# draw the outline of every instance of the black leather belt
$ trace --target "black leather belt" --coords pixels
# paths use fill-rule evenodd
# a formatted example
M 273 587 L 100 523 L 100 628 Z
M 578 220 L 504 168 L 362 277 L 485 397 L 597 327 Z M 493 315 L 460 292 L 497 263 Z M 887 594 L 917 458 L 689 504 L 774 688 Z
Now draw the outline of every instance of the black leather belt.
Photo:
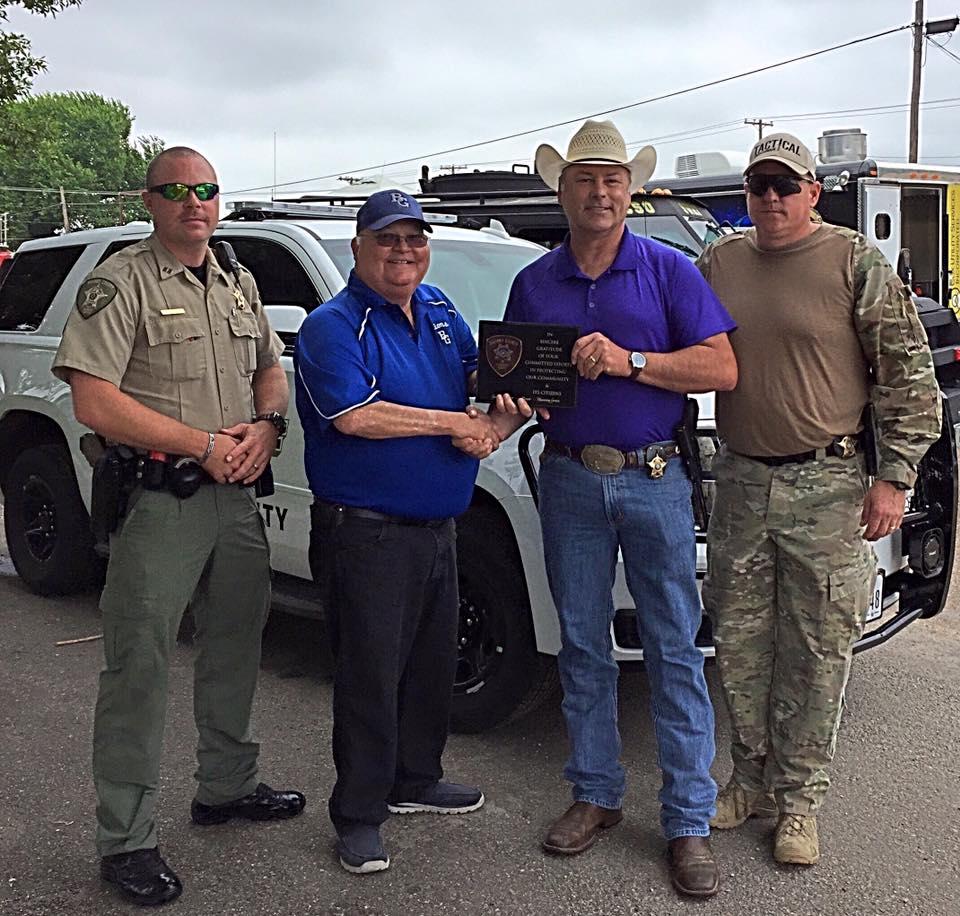
M 803 463 L 813 460 L 821 460 L 827 457 L 835 457 L 843 459 L 848 459 L 854 457 L 860 446 L 859 435 L 848 435 L 834 438 L 828 446 L 790 455 L 774 456 L 763 456 L 745 455 L 741 456 L 773 467 L 777 467 L 789 464 Z
M 580 448 L 568 446 L 548 438 L 544 447 L 544 452 L 552 452 L 579 462 L 596 474 L 614 474 L 625 469 L 645 469 L 652 478 L 661 478 L 668 461 L 679 456 L 679 449 L 676 443 L 672 441 L 657 442 L 634 451 L 623 451 L 604 445 L 587 445 Z
M 316 504 L 345 517 L 351 517 L 364 519 L 403 526 L 430 528 L 439 528 L 445 525 L 450 519 L 420 519 L 390 515 L 372 510 L 340 504 L 333 504 L 317 500 Z

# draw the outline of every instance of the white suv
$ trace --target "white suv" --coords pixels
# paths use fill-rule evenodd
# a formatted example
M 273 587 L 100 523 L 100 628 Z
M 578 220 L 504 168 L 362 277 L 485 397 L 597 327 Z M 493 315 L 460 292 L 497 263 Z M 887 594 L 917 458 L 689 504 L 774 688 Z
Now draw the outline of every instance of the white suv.
M 83 428 L 75 421 L 69 389 L 49 369 L 80 282 L 104 258 L 150 233 L 147 223 L 74 233 L 24 243 L 0 275 L 0 484 L 4 493 L 6 539 L 15 568 L 29 586 L 42 594 L 62 594 L 98 584 L 104 563 L 93 552 L 88 515 L 91 469 L 78 448 Z M 561 644 L 556 612 L 547 587 L 536 504 L 536 454 L 542 442 L 532 425 L 482 462 L 471 507 L 458 522 L 458 559 L 461 585 L 459 648 L 453 719 L 456 729 L 474 731 L 491 727 L 535 705 L 557 683 L 553 657 Z M 247 204 L 221 223 L 215 238 L 230 241 L 240 261 L 253 272 L 272 323 L 288 347 L 282 359 L 289 377 L 296 332 L 305 314 L 343 289 L 352 263 L 350 245 L 355 223 L 342 208 Z M 877 546 L 885 577 L 869 613 L 880 622 L 863 639 L 862 646 L 878 644 L 918 616 L 930 616 L 942 609 L 953 554 L 956 466 L 952 424 L 928 456 L 902 532 Z M 515 272 L 542 254 L 543 248 L 493 229 L 462 229 L 440 223 L 432 236 L 429 282 L 445 290 L 474 329 L 481 318 L 500 318 Z M 308 616 L 322 613 L 307 565 L 310 496 L 304 472 L 302 431 L 294 415 L 281 455 L 274 460 L 275 494 L 259 503 L 271 545 L 275 605 Z M 615 656 L 620 660 L 642 660 L 633 607 L 620 568 L 616 581 Z M 703 444 L 710 445 L 712 397 L 700 398 Z M 698 639 L 705 653 L 713 652 L 706 620 Z M 701 543 L 698 565 L 702 572 L 706 561 Z

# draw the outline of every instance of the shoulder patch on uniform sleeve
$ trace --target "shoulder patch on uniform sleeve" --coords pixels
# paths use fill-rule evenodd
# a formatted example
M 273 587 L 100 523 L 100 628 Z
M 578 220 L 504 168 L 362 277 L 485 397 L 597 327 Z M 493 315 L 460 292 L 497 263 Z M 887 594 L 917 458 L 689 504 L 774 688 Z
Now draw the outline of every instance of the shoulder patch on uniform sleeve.
M 78 291 L 76 302 L 77 309 L 84 319 L 88 319 L 110 304 L 118 293 L 118 289 L 114 283 L 104 278 L 90 278 L 81 285 Z

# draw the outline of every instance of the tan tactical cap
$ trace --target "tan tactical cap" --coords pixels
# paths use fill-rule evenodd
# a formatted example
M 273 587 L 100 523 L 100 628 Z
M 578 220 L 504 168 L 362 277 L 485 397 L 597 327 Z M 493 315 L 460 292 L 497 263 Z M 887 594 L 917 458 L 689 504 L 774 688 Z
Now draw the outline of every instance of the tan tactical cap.
M 801 177 L 816 180 L 816 165 L 813 153 L 796 137 L 790 133 L 780 132 L 763 137 L 752 147 L 744 174 L 748 175 L 756 164 L 762 161 L 776 161 L 785 165 Z

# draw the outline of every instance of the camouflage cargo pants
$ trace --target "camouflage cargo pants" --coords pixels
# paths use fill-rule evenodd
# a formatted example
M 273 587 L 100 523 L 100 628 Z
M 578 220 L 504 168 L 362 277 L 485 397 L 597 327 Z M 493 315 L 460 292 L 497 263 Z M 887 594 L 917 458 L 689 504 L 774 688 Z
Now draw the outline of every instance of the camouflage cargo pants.
M 819 809 L 829 784 L 826 769 L 833 757 L 854 642 L 859 639 L 875 573 L 874 554 L 862 537 L 859 522 L 867 479 L 860 459 L 833 458 L 773 468 L 724 450 L 715 458 L 716 500 L 708 534 L 709 568 L 703 588 L 703 601 L 713 623 L 720 677 L 732 724 L 732 753 L 735 780 L 748 790 L 772 789 L 782 813 L 813 814 Z

